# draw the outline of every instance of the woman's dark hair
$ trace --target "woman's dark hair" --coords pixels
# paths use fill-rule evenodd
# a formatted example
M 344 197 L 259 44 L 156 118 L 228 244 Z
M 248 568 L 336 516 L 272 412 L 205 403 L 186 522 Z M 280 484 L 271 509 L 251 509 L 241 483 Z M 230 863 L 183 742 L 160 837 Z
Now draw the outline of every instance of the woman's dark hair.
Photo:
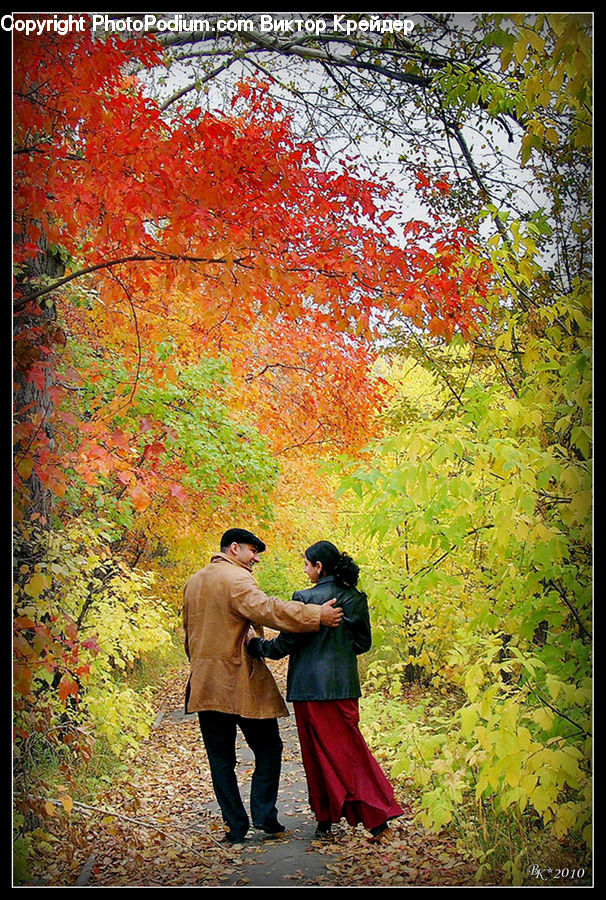
M 322 562 L 322 574 L 327 576 L 333 575 L 338 584 L 350 587 L 355 587 L 357 583 L 359 574 L 359 568 L 352 558 L 347 553 L 341 553 L 335 545 L 328 541 L 319 541 L 305 550 L 305 557 L 313 564 Z

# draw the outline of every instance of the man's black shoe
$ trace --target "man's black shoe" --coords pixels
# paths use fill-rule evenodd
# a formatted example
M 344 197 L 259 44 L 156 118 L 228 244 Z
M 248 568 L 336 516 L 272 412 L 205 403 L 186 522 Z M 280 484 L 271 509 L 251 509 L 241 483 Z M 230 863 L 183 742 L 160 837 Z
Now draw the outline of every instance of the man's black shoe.
M 283 833 L 287 830 L 277 819 L 262 825 L 254 825 L 255 829 L 260 830 L 267 834 L 272 835 Z
M 221 843 L 226 843 L 231 845 L 244 843 L 246 841 L 246 837 L 243 835 L 241 836 L 235 835 L 230 832 L 226 832 L 221 839 Z

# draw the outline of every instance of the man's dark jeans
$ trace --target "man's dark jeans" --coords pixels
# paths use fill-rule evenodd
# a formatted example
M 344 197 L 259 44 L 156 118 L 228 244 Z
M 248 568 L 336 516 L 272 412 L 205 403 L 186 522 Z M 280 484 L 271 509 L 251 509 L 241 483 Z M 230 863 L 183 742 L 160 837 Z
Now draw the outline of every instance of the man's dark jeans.
M 250 803 L 253 826 L 261 828 L 277 821 L 276 803 L 280 776 L 283 743 L 280 737 L 277 719 L 253 719 L 215 711 L 201 711 L 198 715 L 202 735 L 209 762 L 214 791 L 231 838 L 236 839 L 243 838 L 249 827 L 249 818 L 243 805 L 235 772 L 236 762 L 236 733 L 239 726 L 255 758 L 255 769 L 252 777 Z

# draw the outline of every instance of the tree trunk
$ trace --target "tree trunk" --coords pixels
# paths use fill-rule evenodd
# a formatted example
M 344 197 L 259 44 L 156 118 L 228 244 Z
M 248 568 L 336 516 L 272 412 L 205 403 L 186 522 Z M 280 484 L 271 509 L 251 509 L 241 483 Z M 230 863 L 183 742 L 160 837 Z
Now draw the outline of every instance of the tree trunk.
M 57 314 L 54 300 L 47 295 L 41 302 L 34 301 L 16 310 L 14 317 L 14 400 L 13 407 L 15 426 L 14 464 L 18 475 L 15 493 L 15 520 L 36 520 L 43 526 L 47 524 L 52 510 L 52 492 L 42 484 L 36 472 L 36 462 L 42 448 L 52 451 L 54 446 L 53 436 L 51 387 L 54 379 L 55 351 L 62 332 L 56 326 Z M 40 253 L 22 270 L 15 287 L 15 298 L 32 292 L 36 283 L 43 276 L 58 277 L 64 273 L 65 267 L 59 256 L 40 241 Z

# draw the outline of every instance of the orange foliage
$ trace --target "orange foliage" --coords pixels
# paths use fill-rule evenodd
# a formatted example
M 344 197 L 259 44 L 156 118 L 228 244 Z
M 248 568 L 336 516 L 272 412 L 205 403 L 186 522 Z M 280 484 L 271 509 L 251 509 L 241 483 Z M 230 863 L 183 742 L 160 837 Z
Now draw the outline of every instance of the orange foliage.
M 164 436 L 160 422 L 150 423 L 158 453 L 147 448 L 144 461 L 136 458 L 114 418 L 134 398 L 143 372 L 157 383 L 177 383 L 180 369 L 210 354 L 231 357 L 236 382 L 227 402 L 255 420 L 278 454 L 300 447 L 356 450 L 372 435 L 384 386 L 370 379 L 374 338 L 397 316 L 447 337 L 474 328 L 491 273 L 486 269 L 466 266 L 463 258 L 473 244 L 470 234 L 410 222 L 401 246 L 392 227 L 395 194 L 385 179 L 359 177 L 345 159 L 339 172 L 322 171 L 314 144 L 295 139 L 288 119 L 273 103 L 265 84 L 242 85 L 233 103 L 246 102 L 246 112 L 227 115 L 194 109 L 163 113 L 134 77 L 124 75 L 126 60 L 150 69 L 162 64 L 161 49 L 153 38 L 93 40 L 89 33 L 29 37 L 15 33 L 15 259 L 22 268 L 17 284 L 18 384 L 36 388 L 46 402 L 18 408 L 17 478 L 24 484 L 35 470 L 43 485 L 60 497 L 66 493 L 65 460 L 93 485 L 100 476 L 112 476 L 140 512 L 146 509 L 162 477 L 168 498 L 183 503 L 182 466 L 160 469 Z M 122 360 L 129 375 L 86 421 L 72 400 L 74 393 L 100 379 L 102 362 L 107 356 Z M 66 271 L 49 286 L 40 280 L 36 264 L 45 254 L 40 248 L 60 248 Z M 47 296 L 62 308 L 58 326 L 36 319 Z M 90 347 L 86 367 L 73 361 L 63 347 L 74 339 Z M 176 353 L 162 358 L 154 349 L 169 339 Z M 62 441 L 47 439 L 49 422 Z

